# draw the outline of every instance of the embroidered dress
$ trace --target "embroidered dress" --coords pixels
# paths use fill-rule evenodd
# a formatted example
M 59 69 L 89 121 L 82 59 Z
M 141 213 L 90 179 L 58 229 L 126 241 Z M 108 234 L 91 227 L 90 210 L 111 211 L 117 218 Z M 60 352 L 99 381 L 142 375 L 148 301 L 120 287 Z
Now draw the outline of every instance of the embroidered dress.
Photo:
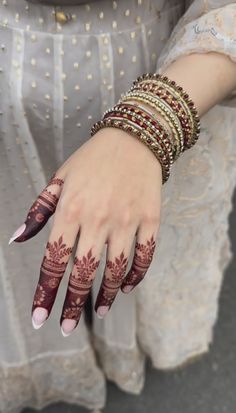
M 194 52 L 220 51 L 236 62 L 236 3 L 222 0 L 184 2 L 178 0 L 80 1 L 52 1 L 0 0 L 0 228 L 1 237 L 0 262 L 0 412 L 5 413 L 17 413 L 27 406 L 40 408 L 50 403 L 61 400 L 91 408 L 102 408 L 106 401 L 106 378 L 113 380 L 123 391 L 140 394 L 144 383 L 144 363 L 148 356 L 156 368 L 172 368 L 208 350 L 217 316 L 219 294 L 224 271 L 232 256 L 228 233 L 228 216 L 232 208 L 231 200 L 236 180 L 236 139 L 235 92 L 202 117 L 202 131 L 197 144 L 181 156 L 174 165 L 168 182 L 163 188 L 161 225 L 157 240 L 157 246 L 151 266 L 143 282 L 129 295 L 119 293 L 110 311 L 104 319 L 98 319 L 94 312 L 92 326 L 87 325 L 83 315 L 76 331 L 66 339 L 61 336 L 59 320 L 71 266 L 70 261 L 50 318 L 40 330 L 34 331 L 31 324 L 31 305 L 52 221 L 38 235 L 25 243 L 8 245 L 9 236 L 24 220 L 29 207 L 62 162 L 89 138 L 91 125 L 101 118 L 105 110 L 114 105 L 136 77 L 146 72 L 163 71 L 165 67 L 179 56 Z M 106 258 L 105 246 L 92 290 L 93 306 L 100 285 Z M 131 266 L 132 253 L 128 261 Z

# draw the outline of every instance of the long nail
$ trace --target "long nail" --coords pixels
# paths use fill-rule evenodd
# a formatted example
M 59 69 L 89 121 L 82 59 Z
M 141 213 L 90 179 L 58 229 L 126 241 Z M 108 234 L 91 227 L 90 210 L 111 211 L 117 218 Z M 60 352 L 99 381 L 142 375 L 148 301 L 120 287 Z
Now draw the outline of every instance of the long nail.
M 98 318 L 103 318 L 107 313 L 109 309 L 109 306 L 99 306 L 97 310 L 97 314 Z
M 127 285 L 122 288 L 122 292 L 127 293 L 129 293 L 133 288 L 133 286 L 131 285 Z
M 70 335 L 75 328 L 76 326 L 76 320 L 70 319 L 64 319 L 61 325 L 61 332 L 64 337 L 66 337 Z
M 26 226 L 25 222 L 24 224 L 21 225 L 14 233 L 10 239 L 8 245 L 9 245 L 17 238 L 21 235 L 22 235 L 25 230 Z
M 34 311 L 32 317 L 32 322 L 33 326 L 35 329 L 39 329 L 44 323 L 48 316 L 48 312 L 45 308 L 39 307 L 37 307 Z

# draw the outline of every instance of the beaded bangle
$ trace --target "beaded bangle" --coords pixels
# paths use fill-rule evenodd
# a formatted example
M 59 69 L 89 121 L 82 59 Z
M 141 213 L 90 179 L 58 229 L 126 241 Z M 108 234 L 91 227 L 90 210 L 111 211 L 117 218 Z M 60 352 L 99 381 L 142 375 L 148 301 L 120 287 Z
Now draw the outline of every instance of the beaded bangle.
M 191 113 L 188 107 L 184 101 L 180 99 L 177 95 L 175 96 L 170 89 L 168 85 L 165 85 L 165 87 L 159 82 L 159 86 L 156 84 L 146 82 L 142 82 L 139 87 L 135 86 L 133 90 L 145 90 L 146 92 L 159 97 L 163 103 L 169 106 L 170 110 L 174 111 L 176 113 L 181 124 L 181 127 L 184 132 L 185 137 L 184 138 L 184 150 L 190 148 L 195 142 L 195 124 Z
M 191 142 L 187 148 L 191 147 L 197 140 L 199 136 L 200 132 L 200 120 L 198 115 L 197 110 L 193 102 L 185 90 L 174 81 L 169 79 L 167 76 L 163 76 L 157 73 L 152 74 L 148 73 L 138 77 L 137 79 L 132 82 L 134 86 L 138 85 L 140 82 L 150 80 L 155 81 L 153 82 L 159 81 L 159 84 L 163 85 L 170 90 L 172 94 L 177 95 L 182 104 L 187 108 L 193 120 L 194 127 L 193 134 L 193 138 Z
M 182 128 L 180 124 L 179 120 L 172 111 L 168 110 L 161 99 L 158 100 L 158 97 L 151 94 L 146 93 L 142 92 L 132 92 L 123 96 L 121 102 L 126 102 L 132 98 L 145 102 L 149 104 L 157 110 L 163 117 L 168 123 L 172 131 L 175 141 L 176 151 L 175 160 L 178 158 L 184 147 L 184 137 Z
M 107 115 L 102 119 L 113 118 L 120 119 L 120 117 L 123 121 L 127 120 L 132 123 L 134 127 L 137 126 L 147 137 L 147 143 L 154 147 L 159 147 L 163 153 L 163 158 L 168 164 L 168 168 L 173 163 L 171 157 L 168 152 L 171 152 L 171 149 L 166 147 L 167 143 L 167 136 L 163 133 L 160 124 L 157 130 L 157 125 L 155 126 L 148 121 L 144 118 L 133 112 L 127 113 L 125 109 L 124 110 L 116 111 L 118 113 Z
M 134 122 L 138 121 L 137 122 L 139 126 L 145 126 L 145 130 L 150 133 L 152 141 L 157 140 L 165 151 L 171 166 L 174 161 L 173 151 L 174 153 L 173 145 L 169 137 L 168 131 L 163 127 L 161 123 L 157 122 L 155 118 L 151 115 L 149 115 L 147 111 L 140 108 L 136 108 L 131 104 L 120 104 L 115 106 L 115 108 L 110 111 L 109 110 L 105 113 L 104 118 L 109 117 L 121 117 L 126 118 Z
M 159 161 L 161 165 L 162 169 L 162 184 L 164 184 L 168 179 L 170 175 L 170 169 L 167 162 L 166 163 L 165 155 L 163 151 L 158 144 L 158 142 L 150 143 L 151 139 L 143 127 L 139 127 L 136 123 L 135 125 L 127 119 L 124 122 L 124 119 L 107 118 L 97 122 L 92 126 L 91 131 L 91 136 L 93 136 L 96 132 L 102 128 L 107 127 L 113 127 L 121 129 L 130 134 L 135 136 L 148 147 Z M 148 137 L 150 140 L 148 143 Z
M 157 147 L 154 147 L 153 143 L 151 146 L 147 141 L 147 138 L 145 132 L 143 132 L 143 129 L 133 125 L 129 120 L 123 121 L 125 120 L 121 120 L 114 118 L 108 118 L 106 119 L 101 121 L 97 121 L 95 129 L 92 128 L 92 134 L 96 133 L 99 129 L 106 127 L 115 127 L 123 130 L 135 136 L 145 144 L 153 152 L 155 156 L 160 162 L 162 169 L 162 184 L 164 184 L 168 179 L 170 174 L 168 169 L 166 166 L 166 162 L 163 158 L 163 151 Z
M 146 96 L 149 96 L 155 99 L 155 103 L 160 110 L 162 109 L 173 123 L 174 123 L 179 135 L 181 134 L 181 148 L 182 146 L 181 152 L 184 151 L 186 144 L 192 136 L 193 126 L 193 122 L 191 122 L 190 115 L 187 115 L 182 107 L 179 102 L 177 108 L 172 94 L 171 98 L 171 102 L 168 95 L 166 95 L 167 90 L 162 88 L 158 88 L 155 86 L 151 86 L 140 84 L 141 86 L 132 88 L 132 92 L 127 94 L 140 93 L 145 93 Z
M 178 86 L 175 81 L 171 81 L 167 76 L 163 76 L 157 73 L 153 74 L 147 73 L 134 80 L 131 89 L 119 100 L 117 105 L 105 112 L 102 120 L 95 123 L 91 129 L 91 137 L 103 127 L 113 127 L 122 129 L 141 140 L 150 149 L 161 164 L 162 172 L 162 183 L 164 184 L 168 179 L 170 175 L 170 170 L 173 163 L 183 151 L 194 145 L 198 138 L 200 133 L 200 122 L 198 114 L 193 102 L 181 86 Z M 151 110 L 149 111 L 147 107 L 143 107 L 139 102 L 145 103 L 154 108 L 168 123 L 172 132 L 172 136 L 163 124 Z M 135 106 L 133 101 L 138 102 Z
M 161 125 L 164 132 L 172 147 L 172 152 L 174 160 L 175 161 L 176 160 L 178 156 L 179 146 L 179 141 L 178 137 L 176 133 L 176 129 L 175 129 L 172 124 L 170 128 L 171 130 L 173 135 L 174 141 L 171 136 L 170 138 L 170 133 L 169 131 L 164 124 L 162 120 L 158 119 L 157 121 L 157 117 L 155 113 L 147 108 L 147 106 L 144 106 L 139 102 L 144 103 L 150 103 L 148 102 L 147 102 L 143 99 L 136 98 L 131 100 L 131 103 L 128 98 L 118 102 L 118 105 L 121 104 L 126 107 L 126 106 L 130 109 L 135 108 L 138 110 L 142 109 L 148 113 L 152 118 L 156 122 L 158 122 L 157 125 Z M 169 121 L 164 114 L 161 114 L 162 116 L 170 126 L 170 122 Z M 115 109 L 117 106 L 116 104 Z M 148 105 L 151 106 L 153 105 Z

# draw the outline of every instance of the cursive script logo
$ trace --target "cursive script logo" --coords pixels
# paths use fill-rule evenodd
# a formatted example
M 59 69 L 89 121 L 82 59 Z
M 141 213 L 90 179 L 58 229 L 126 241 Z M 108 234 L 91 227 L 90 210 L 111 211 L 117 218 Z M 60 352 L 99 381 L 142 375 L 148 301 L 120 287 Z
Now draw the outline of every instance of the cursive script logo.
M 213 27 L 206 29 L 200 29 L 198 24 L 195 24 L 194 26 L 194 30 L 196 34 L 203 33 L 210 33 L 214 36 L 217 36 L 218 33 L 217 32 L 214 28 L 215 27 Z
M 217 31 L 214 27 L 204 29 L 200 29 L 198 24 L 196 24 L 193 26 L 195 34 L 209 33 L 218 39 L 224 41 L 225 45 L 228 43 L 232 43 L 236 44 L 236 39 L 231 38 L 227 36 L 223 35 Z

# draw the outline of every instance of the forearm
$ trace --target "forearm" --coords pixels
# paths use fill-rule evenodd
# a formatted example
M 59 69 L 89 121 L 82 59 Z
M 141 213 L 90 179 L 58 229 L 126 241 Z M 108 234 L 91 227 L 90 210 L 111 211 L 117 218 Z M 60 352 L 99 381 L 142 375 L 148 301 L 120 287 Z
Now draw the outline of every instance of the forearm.
M 194 102 L 200 116 L 207 112 L 210 108 L 221 101 L 225 97 L 231 93 L 236 87 L 236 63 L 232 61 L 229 57 L 223 54 L 214 52 L 207 53 L 195 53 L 181 57 L 167 67 L 163 75 L 167 76 L 185 89 Z
M 220 53 L 211 52 L 203 54 L 195 53 L 184 56 L 178 59 L 166 68 L 166 70 L 161 74 L 168 76 L 171 80 L 175 80 L 178 85 L 182 86 L 192 99 L 198 111 L 200 117 L 216 104 L 229 94 L 236 88 L 236 63 L 232 61 L 229 57 Z M 161 119 L 169 130 L 170 131 L 169 125 L 155 109 L 144 103 L 141 105 L 145 106 L 155 114 L 157 118 Z

